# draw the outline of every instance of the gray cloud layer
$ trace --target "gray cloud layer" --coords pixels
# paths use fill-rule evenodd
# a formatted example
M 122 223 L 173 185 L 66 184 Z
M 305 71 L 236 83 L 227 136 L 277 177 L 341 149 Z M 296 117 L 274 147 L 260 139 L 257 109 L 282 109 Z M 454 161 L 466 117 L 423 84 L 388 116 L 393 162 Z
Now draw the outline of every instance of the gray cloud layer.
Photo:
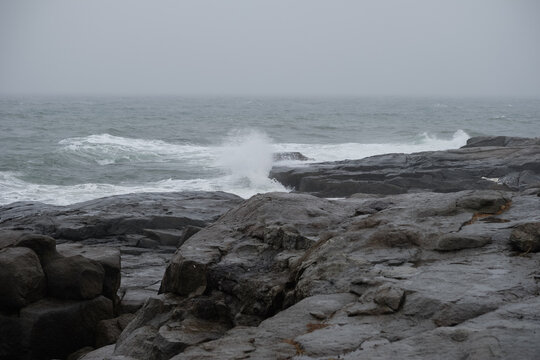
M 540 2 L 535 0 L 495 0 L 329 1 L 314 0 L 148 1 L 136 0 L 50 1 L 0 0 L 0 93 L 202 94 L 367 95 L 495 95 L 540 96 Z

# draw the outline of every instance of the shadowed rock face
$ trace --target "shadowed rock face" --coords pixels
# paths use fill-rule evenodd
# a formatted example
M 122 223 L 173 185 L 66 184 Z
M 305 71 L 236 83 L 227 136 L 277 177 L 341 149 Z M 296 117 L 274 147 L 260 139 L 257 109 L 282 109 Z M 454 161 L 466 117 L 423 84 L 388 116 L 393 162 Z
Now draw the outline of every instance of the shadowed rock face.
M 186 241 L 175 255 L 168 267 L 161 285 L 161 292 L 171 292 L 179 295 L 192 296 L 210 292 L 215 289 L 231 297 L 229 306 L 239 309 L 230 314 L 234 324 L 256 324 L 281 308 L 285 297 L 285 286 L 289 279 L 291 263 L 316 242 L 319 231 L 326 229 L 333 220 L 338 221 L 339 217 L 347 215 L 344 209 L 331 203 L 318 203 L 317 199 L 305 195 L 274 194 L 270 195 L 258 195 L 228 213 L 218 222 Z
M 45 296 L 46 286 L 46 279 L 38 257 L 32 250 L 22 247 L 8 248 L 0 250 L 0 308 L 7 309 L 18 309 Z
M 65 256 L 56 251 L 55 240 L 45 235 L 0 231 L 0 277 L 0 340 L 0 359 L 41 359 L 64 358 L 70 353 L 84 346 L 93 345 L 96 326 L 99 321 L 113 317 L 114 305 L 119 283 L 107 293 L 103 291 L 105 283 L 113 284 L 116 276 L 106 273 L 100 262 L 79 255 Z M 115 253 L 116 257 L 119 264 L 119 253 Z
M 20 315 L 21 322 L 25 324 L 32 324 L 29 342 L 30 355 L 29 359 L 41 359 L 64 358 L 70 353 L 84 346 L 94 344 L 95 329 L 99 321 L 113 316 L 112 301 L 102 296 L 93 299 L 84 301 L 62 300 L 51 298 L 43 299 L 22 309 Z
M 50 235 L 59 241 L 58 251 L 67 257 L 81 255 L 97 261 L 102 265 L 106 275 L 103 285 L 103 294 L 114 300 L 122 277 L 122 285 L 119 293 L 120 301 L 120 312 L 135 312 L 149 296 L 157 292 L 167 262 L 178 246 L 202 228 L 242 201 L 241 197 L 221 192 L 181 192 L 179 193 L 155 193 L 123 195 L 104 198 L 67 206 L 54 206 L 38 203 L 15 203 L 0 207 L 0 247 L 11 245 L 21 231 Z M 26 238 L 26 247 L 32 248 L 42 258 L 56 256 L 55 240 L 50 237 L 50 243 L 43 242 L 43 235 L 38 235 L 39 241 L 33 241 L 31 236 Z M 53 267 L 49 267 L 49 271 L 63 272 L 58 264 Z M 80 279 L 90 279 L 92 272 L 82 271 L 86 276 Z M 65 289 L 59 289 L 55 294 L 61 297 Z M 122 256 L 122 269 L 119 260 L 120 252 Z M 79 283 L 75 277 L 71 283 Z M 11 230 L 14 236 L 7 236 Z M 96 279 L 100 276 L 93 271 Z M 64 263 L 70 260 L 59 260 Z
M 105 273 L 103 267 L 97 262 L 85 258 L 79 255 L 70 257 L 59 257 L 48 263 L 44 268 L 48 280 L 47 283 L 48 293 L 52 296 L 57 298 L 74 299 L 90 299 L 94 298 L 103 292 L 103 285 Z
M 337 358 L 391 358 L 402 351 L 406 358 L 429 357 L 448 347 L 448 359 L 459 359 L 491 351 L 503 358 L 514 351 L 512 338 L 519 335 L 519 354 L 530 359 L 540 350 L 538 343 L 529 339 L 540 330 L 540 318 L 533 316 L 538 306 L 539 253 L 516 252 L 512 244 L 514 229 L 528 230 L 521 224 L 540 223 L 540 203 L 537 190 L 525 194 L 485 190 L 448 193 L 427 192 L 386 196 L 358 196 L 343 200 L 327 200 L 307 195 L 274 193 L 255 196 L 229 212 L 212 225 L 202 230 L 185 242 L 171 260 L 161 285 L 162 294 L 147 304 L 122 334 L 112 355 L 121 356 L 186 359 L 242 358 L 271 359 L 303 355 L 306 359 Z M 219 331 L 205 334 L 206 325 L 197 327 L 197 336 L 190 335 L 195 322 L 213 322 Z M 180 345 L 177 340 L 186 338 L 193 339 Z
M 242 200 L 238 196 L 224 193 L 189 192 L 164 194 L 135 194 L 96 200 L 64 207 L 32 203 L 16 203 L 0 207 L 0 335 L 0 358 L 19 359 L 64 358 L 70 353 L 84 346 L 105 345 L 116 341 L 120 333 L 127 325 L 122 317 L 101 322 L 123 312 L 136 312 L 148 297 L 156 294 L 168 260 L 178 245 Z M 155 243 L 154 248 L 148 249 L 141 246 L 151 241 Z M 62 243 L 57 246 L 55 238 L 43 234 L 54 236 Z M 119 292 L 121 272 L 122 286 Z
M 529 139 L 502 137 L 482 137 L 469 139 L 468 145 L 461 149 L 410 154 L 388 154 L 370 157 L 358 160 L 350 160 L 312 164 L 296 168 L 279 166 L 272 169 L 270 176 L 284 185 L 297 191 L 324 197 L 345 197 L 357 193 L 386 194 L 386 195 L 420 191 L 450 192 L 475 189 L 522 190 L 540 183 L 540 139 Z

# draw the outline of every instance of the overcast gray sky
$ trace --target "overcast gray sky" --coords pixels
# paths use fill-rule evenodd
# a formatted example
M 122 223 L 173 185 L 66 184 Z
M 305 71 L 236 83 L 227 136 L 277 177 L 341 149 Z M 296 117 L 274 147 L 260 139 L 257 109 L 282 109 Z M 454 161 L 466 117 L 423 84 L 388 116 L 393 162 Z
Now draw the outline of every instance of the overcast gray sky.
M 540 1 L 536 0 L 386 0 L 372 1 L 350 0 L 276 0 L 154 1 L 128 0 L 48 1 L 0 0 L 0 93 L 74 94 L 179 94 L 330 95 L 507 95 L 540 97 Z

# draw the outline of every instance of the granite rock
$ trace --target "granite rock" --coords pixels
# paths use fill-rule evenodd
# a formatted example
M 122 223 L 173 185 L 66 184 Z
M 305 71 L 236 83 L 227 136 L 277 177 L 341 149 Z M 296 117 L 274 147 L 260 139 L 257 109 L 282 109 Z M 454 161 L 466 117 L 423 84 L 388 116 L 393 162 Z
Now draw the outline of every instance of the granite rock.
M 445 355 L 448 359 L 481 358 L 493 350 L 502 358 L 512 358 L 511 337 L 518 336 L 517 342 L 524 347 L 517 352 L 529 360 L 537 350 L 537 344 L 522 339 L 534 337 L 540 326 L 539 317 L 526 315 L 526 326 L 522 329 L 519 314 L 534 314 L 539 292 L 538 253 L 532 252 L 522 255 L 512 246 L 512 232 L 540 219 L 540 202 L 536 193 L 520 193 L 495 190 L 469 190 L 449 193 L 423 192 L 388 196 L 366 195 L 340 200 L 328 200 L 307 195 L 274 193 L 255 196 L 229 212 L 212 225 L 200 231 L 181 246 L 171 261 L 161 286 L 162 295 L 142 307 L 135 320 L 122 333 L 114 354 L 142 358 L 146 357 L 184 359 L 242 358 L 272 359 L 279 358 L 317 359 L 340 358 L 392 358 L 403 352 L 405 358 L 433 357 L 448 347 L 456 347 Z M 187 347 L 178 343 L 163 345 L 158 329 L 179 329 L 187 318 L 213 322 L 223 330 Z M 478 335 L 470 330 L 471 323 L 479 330 Z M 180 279 L 189 279 L 189 290 L 185 283 Z M 455 346 L 456 342 L 465 344 L 463 348 Z
M 238 204 L 242 200 L 238 196 L 221 192 L 181 192 L 177 193 L 145 193 L 122 195 L 103 198 L 66 206 L 56 206 L 39 203 L 18 202 L 0 207 L 0 227 L 7 230 L 15 229 L 52 236 L 56 239 L 78 241 L 97 239 L 105 239 L 109 242 L 119 236 L 124 236 L 130 234 L 143 234 L 144 230 L 160 229 L 181 230 L 187 226 L 194 226 L 203 227 L 216 219 L 233 206 Z
M 487 138 L 469 138 L 468 146 L 455 150 L 425 152 L 410 154 L 384 154 L 357 160 L 348 160 L 333 162 L 315 163 L 299 167 L 275 166 L 269 175 L 284 185 L 297 191 L 325 197 L 345 197 L 355 193 L 394 194 L 422 191 L 449 192 L 465 190 L 520 190 L 540 186 L 540 139 L 530 139 L 499 137 Z
M 22 247 L 14 247 L 0 250 L 0 309 L 12 309 L 17 310 L 27 305 L 44 297 L 46 292 L 46 279 L 37 255 L 32 250 Z

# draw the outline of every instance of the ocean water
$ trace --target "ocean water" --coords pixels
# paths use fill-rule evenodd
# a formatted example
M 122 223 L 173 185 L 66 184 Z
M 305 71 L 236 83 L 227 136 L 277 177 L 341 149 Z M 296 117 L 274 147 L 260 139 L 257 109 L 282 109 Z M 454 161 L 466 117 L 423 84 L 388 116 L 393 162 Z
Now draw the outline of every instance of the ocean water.
M 274 164 L 272 154 L 276 152 L 300 151 L 313 162 L 363 158 L 372 155 L 395 152 L 413 152 L 457 148 L 465 144 L 468 137 L 481 135 L 540 136 L 540 99 L 484 99 L 367 97 L 363 98 L 191 97 L 0 97 L 0 205 L 18 201 L 38 201 L 53 204 L 64 205 L 106 196 L 126 193 L 195 190 L 232 192 L 246 198 L 260 192 L 289 191 L 266 176 Z M 299 166 L 306 162 L 284 161 Z

